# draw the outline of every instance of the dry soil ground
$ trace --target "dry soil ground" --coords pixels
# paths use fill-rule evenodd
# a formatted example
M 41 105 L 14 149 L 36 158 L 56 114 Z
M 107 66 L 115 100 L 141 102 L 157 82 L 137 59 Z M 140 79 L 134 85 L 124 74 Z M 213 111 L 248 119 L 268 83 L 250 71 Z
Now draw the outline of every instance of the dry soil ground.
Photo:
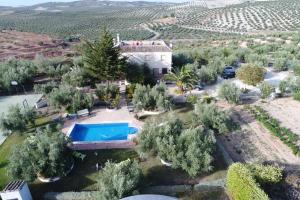
M 292 131 L 300 136 L 300 102 L 292 99 L 293 98 L 280 98 L 269 102 L 258 104 L 261 106 L 273 117 L 277 119 L 281 122 L 282 126 L 288 128 Z
M 223 144 L 230 155 L 234 161 L 237 161 L 251 163 L 257 162 L 262 163 L 266 163 L 270 162 L 285 166 L 289 169 L 299 168 L 300 164 L 300 158 L 296 157 L 285 144 L 282 143 L 279 139 L 275 137 L 264 127 L 257 121 L 246 111 L 240 106 L 231 107 L 232 111 L 233 120 L 240 125 L 240 130 L 236 131 L 225 136 L 221 136 L 220 138 Z
M 56 39 L 51 37 L 47 35 L 31 33 L 26 32 L 10 31 L 0 31 L 0 60 L 4 60 L 11 57 L 23 58 L 28 59 L 32 59 L 38 54 L 42 54 L 46 57 L 51 57 L 60 56 L 68 54 L 72 54 L 69 48 L 66 47 L 62 40 Z

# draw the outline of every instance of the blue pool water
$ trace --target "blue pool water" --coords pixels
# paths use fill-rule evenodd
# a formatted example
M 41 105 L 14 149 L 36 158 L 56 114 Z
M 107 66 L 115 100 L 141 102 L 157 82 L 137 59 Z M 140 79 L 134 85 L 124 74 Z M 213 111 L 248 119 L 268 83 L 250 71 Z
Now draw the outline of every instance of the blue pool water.
M 71 132 L 70 136 L 73 142 L 74 141 L 82 141 L 87 142 L 102 141 L 123 140 L 127 140 L 127 136 L 130 134 L 134 134 L 138 131 L 137 128 L 131 127 L 130 128 L 128 123 L 113 123 L 107 124 L 109 123 L 105 124 L 76 124 Z

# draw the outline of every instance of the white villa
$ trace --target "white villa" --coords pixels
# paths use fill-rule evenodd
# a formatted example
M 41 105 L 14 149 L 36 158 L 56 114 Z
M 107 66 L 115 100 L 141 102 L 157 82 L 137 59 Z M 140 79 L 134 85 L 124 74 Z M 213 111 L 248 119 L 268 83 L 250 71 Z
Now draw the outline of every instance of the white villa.
M 161 78 L 165 74 L 170 73 L 172 66 L 172 51 L 171 47 L 166 44 L 163 40 L 145 41 L 120 41 L 117 38 L 117 42 L 121 50 L 123 56 L 126 56 L 130 62 L 134 62 L 140 64 L 147 64 L 150 68 L 152 70 L 153 74 L 156 78 Z

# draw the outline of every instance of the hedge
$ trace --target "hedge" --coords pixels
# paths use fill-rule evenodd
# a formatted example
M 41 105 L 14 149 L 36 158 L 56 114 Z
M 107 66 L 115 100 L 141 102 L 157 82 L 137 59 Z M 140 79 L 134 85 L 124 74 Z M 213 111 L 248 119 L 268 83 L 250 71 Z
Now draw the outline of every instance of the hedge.
M 260 187 L 260 186 L 255 180 L 250 169 L 247 168 L 247 166 L 240 163 L 235 163 L 230 166 L 228 170 L 227 177 L 227 189 L 232 199 L 237 200 L 269 200 L 268 196 Z

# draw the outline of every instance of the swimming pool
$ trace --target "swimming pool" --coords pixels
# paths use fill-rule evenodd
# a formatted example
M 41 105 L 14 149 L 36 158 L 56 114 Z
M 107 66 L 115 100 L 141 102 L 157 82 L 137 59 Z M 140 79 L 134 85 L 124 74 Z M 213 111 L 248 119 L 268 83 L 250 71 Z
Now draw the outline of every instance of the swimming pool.
M 132 135 L 137 133 L 138 129 L 134 127 L 130 127 L 128 123 L 105 123 L 101 124 L 75 124 L 69 135 L 73 142 L 94 142 L 124 140 L 128 140 L 128 136 Z

